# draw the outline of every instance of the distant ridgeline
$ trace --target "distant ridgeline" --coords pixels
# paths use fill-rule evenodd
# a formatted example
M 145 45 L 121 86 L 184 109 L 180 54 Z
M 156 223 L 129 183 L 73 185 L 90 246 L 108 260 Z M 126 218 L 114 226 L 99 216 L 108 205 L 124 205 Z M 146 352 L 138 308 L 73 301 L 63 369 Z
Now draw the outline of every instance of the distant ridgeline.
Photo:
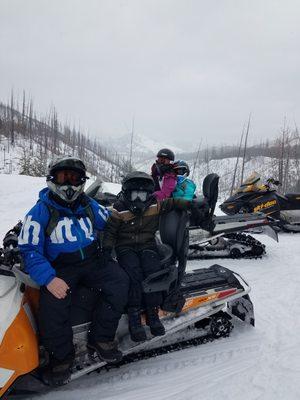
M 44 117 L 37 117 L 33 109 L 32 101 L 26 101 L 24 93 L 21 110 L 14 100 L 12 95 L 10 105 L 6 104 L 0 103 L 0 173 L 16 173 L 34 176 L 45 176 L 49 160 L 55 155 L 75 155 L 84 160 L 90 173 L 103 179 L 119 183 L 125 173 L 129 171 L 130 167 L 128 161 L 124 158 L 102 146 L 98 139 L 92 139 L 83 134 L 78 130 L 74 128 L 71 129 L 67 124 L 63 125 L 59 122 L 55 108 L 52 108 L 49 114 Z
M 76 155 L 84 160 L 90 173 L 106 181 L 120 182 L 123 176 L 133 168 L 149 172 L 157 151 L 162 147 L 170 147 L 176 152 L 176 159 L 184 159 L 189 163 L 191 170 L 190 178 L 194 179 L 200 193 L 204 176 L 213 172 L 220 176 L 220 195 L 221 199 L 228 195 L 232 187 L 237 188 L 243 179 L 247 178 L 254 170 L 260 173 L 263 180 L 272 177 L 278 180 L 283 184 L 278 188 L 282 192 L 300 192 L 300 139 L 297 127 L 293 130 L 286 126 L 282 128 L 276 139 L 263 141 L 258 145 L 246 147 L 223 145 L 208 148 L 200 145 L 197 151 L 185 152 L 171 145 L 165 145 L 136 134 L 110 140 L 105 146 L 104 141 L 89 138 L 78 130 L 58 121 L 57 113 L 54 106 L 45 117 L 37 117 L 34 111 L 32 100 L 27 101 L 24 94 L 21 102 L 15 100 L 12 92 L 10 104 L 0 104 L 0 173 L 16 173 L 35 176 L 45 176 L 48 162 L 54 155 Z M 134 166 L 130 165 L 129 156 L 130 149 L 132 152 Z M 133 147 L 129 149 L 131 142 Z

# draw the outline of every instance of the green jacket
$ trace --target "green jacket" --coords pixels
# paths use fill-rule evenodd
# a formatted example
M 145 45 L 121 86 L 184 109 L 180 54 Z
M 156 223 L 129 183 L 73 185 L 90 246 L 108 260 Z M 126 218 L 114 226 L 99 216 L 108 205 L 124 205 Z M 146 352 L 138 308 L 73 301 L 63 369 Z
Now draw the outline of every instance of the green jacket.
M 126 206 L 125 202 L 119 199 L 113 206 L 111 215 L 108 220 L 104 232 L 102 244 L 103 250 L 115 248 L 117 250 L 121 247 L 132 247 L 137 250 L 143 249 L 155 244 L 155 235 L 159 227 L 159 218 L 161 214 L 166 213 L 174 209 L 187 210 L 191 208 L 192 202 L 180 199 L 169 198 L 162 201 L 154 201 L 146 210 L 143 214 L 138 216 L 133 214 Z

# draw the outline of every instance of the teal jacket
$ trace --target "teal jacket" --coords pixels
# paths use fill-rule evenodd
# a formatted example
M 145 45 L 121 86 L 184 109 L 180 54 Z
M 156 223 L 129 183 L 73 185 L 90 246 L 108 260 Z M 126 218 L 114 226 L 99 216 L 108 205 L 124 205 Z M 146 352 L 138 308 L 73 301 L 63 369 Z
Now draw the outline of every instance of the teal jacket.
M 177 184 L 172 194 L 173 199 L 174 198 L 181 198 L 187 200 L 191 200 L 194 198 L 194 194 L 196 189 L 196 186 L 194 182 L 190 179 L 186 177 L 179 175 L 178 174 L 177 180 Z

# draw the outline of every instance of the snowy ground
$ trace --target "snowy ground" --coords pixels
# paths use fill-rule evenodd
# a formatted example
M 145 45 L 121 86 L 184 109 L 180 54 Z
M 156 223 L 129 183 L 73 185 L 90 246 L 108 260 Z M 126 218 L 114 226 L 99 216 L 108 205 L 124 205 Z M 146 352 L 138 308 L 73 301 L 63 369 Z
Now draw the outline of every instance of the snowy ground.
M 279 244 L 264 236 L 256 236 L 267 245 L 267 256 L 259 260 L 236 260 L 194 261 L 189 263 L 188 268 L 193 269 L 207 266 L 215 262 L 219 263 L 240 273 L 252 287 L 251 298 L 255 306 L 256 328 L 250 328 L 240 324 L 232 333 L 230 338 L 127 365 L 120 368 L 99 374 L 93 373 L 41 397 L 44 400 L 76 399 L 127 400 L 138 400 L 142 399 L 153 400 L 211 400 L 221 398 L 225 400 L 275 400 L 279 399 L 292 400 L 300 400 L 300 320 L 299 316 L 300 304 L 299 288 L 300 284 L 300 235 L 281 234 Z M 19 176 L 0 175 L 0 213 L 1 217 L 0 238 L 31 207 L 37 197 L 37 191 L 44 186 L 42 178 L 34 178 Z

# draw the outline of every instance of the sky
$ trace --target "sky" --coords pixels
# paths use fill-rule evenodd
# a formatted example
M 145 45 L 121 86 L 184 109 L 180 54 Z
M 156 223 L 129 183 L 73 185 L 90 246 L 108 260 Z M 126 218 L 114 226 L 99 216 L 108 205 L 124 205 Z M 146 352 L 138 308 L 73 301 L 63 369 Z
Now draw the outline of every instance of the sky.
M 0 0 L 0 102 L 9 99 L 11 88 L 21 96 L 23 89 L 32 96 L 36 110 L 44 114 L 54 104 L 60 119 L 75 124 L 91 135 L 99 138 L 120 136 L 130 131 L 133 117 L 135 122 L 135 132 L 166 143 L 197 148 L 201 139 L 210 145 L 238 143 L 243 126 L 251 113 L 250 141 L 256 142 L 277 136 L 285 118 L 292 128 L 300 122 L 300 1 L 294 0 L 120 0 Z

